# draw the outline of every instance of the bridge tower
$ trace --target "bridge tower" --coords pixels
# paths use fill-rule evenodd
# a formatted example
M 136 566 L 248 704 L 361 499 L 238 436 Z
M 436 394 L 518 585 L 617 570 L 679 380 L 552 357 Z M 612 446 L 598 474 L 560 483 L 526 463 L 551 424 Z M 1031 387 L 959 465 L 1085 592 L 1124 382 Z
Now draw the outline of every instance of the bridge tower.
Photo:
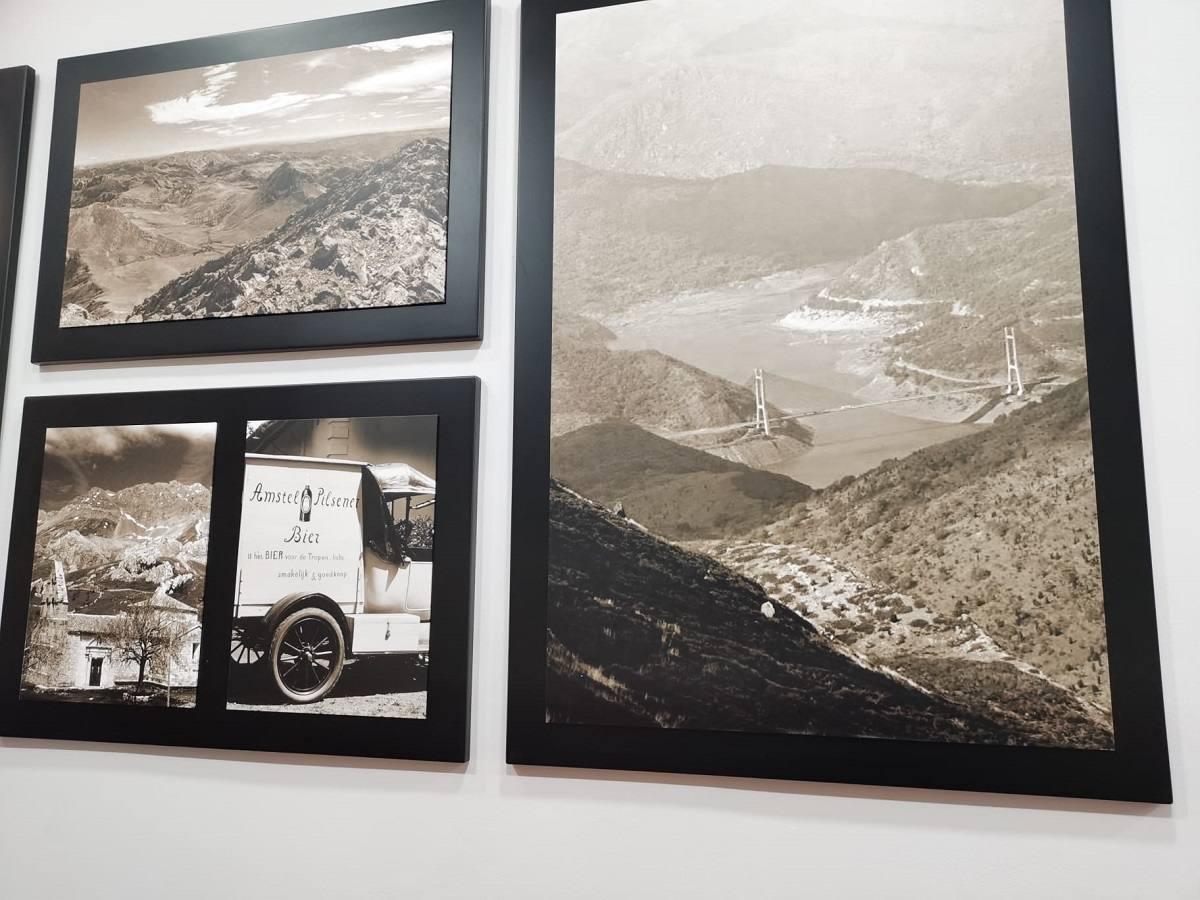
M 764 374 L 762 368 L 755 368 L 754 373 L 754 384 L 756 409 L 755 414 L 755 430 L 761 431 L 765 435 L 770 436 L 770 422 L 766 404 Z
M 1019 397 L 1024 395 L 1025 391 L 1019 368 L 1017 356 L 1015 332 L 1014 327 L 1006 327 L 1004 331 L 1007 367 L 1007 384 L 1005 395 L 1010 396 L 1015 395 Z

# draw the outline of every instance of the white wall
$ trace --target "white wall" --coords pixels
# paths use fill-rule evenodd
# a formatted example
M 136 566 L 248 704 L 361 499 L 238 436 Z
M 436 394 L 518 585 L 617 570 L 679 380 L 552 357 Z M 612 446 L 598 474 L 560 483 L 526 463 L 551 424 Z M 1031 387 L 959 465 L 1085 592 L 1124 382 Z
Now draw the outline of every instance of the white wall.
M 1200 898 L 1200 667 L 1197 569 L 1200 423 L 1200 224 L 1200 73 L 1193 54 L 1200 43 L 1200 0 L 1114 0 L 1134 301 L 1161 634 L 1177 802 L 1172 808 L 697 778 L 512 770 L 503 765 L 509 509 L 518 0 L 496 0 L 494 7 L 486 332 L 482 346 L 378 350 L 40 369 L 28 363 L 56 58 L 358 11 L 384 0 L 0 0 L 0 65 L 32 64 L 39 78 L 0 464 L 0 547 L 6 546 L 22 399 L 24 395 L 478 374 L 485 386 L 482 423 L 472 763 L 466 768 L 256 754 L 174 751 L 17 740 L 0 741 L 0 898 L 281 897 L 292 894 L 375 897 L 985 897 Z

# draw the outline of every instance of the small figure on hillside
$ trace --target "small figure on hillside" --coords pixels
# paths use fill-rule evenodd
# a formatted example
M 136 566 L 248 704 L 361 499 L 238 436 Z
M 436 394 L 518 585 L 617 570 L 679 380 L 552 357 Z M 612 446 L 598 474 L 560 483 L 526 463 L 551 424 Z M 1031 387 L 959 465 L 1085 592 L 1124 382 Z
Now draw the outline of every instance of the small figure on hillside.
M 622 502 L 618 500 L 613 509 L 613 514 L 620 518 L 627 518 L 627 516 Z
M 761 605 L 760 610 L 766 619 L 773 619 L 776 613 L 774 605 L 768 600 Z

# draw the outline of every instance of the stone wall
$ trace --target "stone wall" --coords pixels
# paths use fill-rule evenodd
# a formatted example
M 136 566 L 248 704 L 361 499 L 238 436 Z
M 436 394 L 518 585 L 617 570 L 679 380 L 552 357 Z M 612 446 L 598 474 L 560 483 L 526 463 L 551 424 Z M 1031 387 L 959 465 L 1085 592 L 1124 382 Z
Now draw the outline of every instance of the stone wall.
M 112 635 L 116 629 L 117 616 L 96 616 L 74 613 L 67 616 L 43 615 L 34 608 L 30 627 L 37 630 L 34 638 L 40 649 L 34 656 L 36 664 L 24 672 L 24 683 L 43 688 L 107 689 L 123 684 L 135 684 L 138 677 L 138 664 L 121 658 L 113 649 Z M 150 682 L 167 684 L 168 670 L 172 687 L 194 687 L 197 683 L 200 635 L 198 627 L 180 640 L 169 666 L 166 659 L 157 660 L 147 668 L 145 679 Z M 92 658 L 102 658 L 99 686 L 90 685 Z M 179 616 L 189 628 L 199 625 L 198 615 Z

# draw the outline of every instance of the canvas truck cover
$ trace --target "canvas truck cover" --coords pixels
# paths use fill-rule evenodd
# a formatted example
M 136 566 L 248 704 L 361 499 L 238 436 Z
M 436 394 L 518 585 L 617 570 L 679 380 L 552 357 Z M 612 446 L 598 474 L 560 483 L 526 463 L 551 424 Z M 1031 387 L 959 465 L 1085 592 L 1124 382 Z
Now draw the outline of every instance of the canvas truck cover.
M 246 454 L 239 548 L 239 567 L 234 617 L 261 617 L 280 599 L 296 593 L 321 593 L 331 598 L 347 615 L 356 612 L 362 597 L 363 532 L 362 527 L 362 463 L 340 460 Z
M 388 497 L 426 495 L 436 495 L 436 483 L 433 479 L 409 465 L 404 463 L 369 465 L 369 471 L 374 477 L 383 496 Z

